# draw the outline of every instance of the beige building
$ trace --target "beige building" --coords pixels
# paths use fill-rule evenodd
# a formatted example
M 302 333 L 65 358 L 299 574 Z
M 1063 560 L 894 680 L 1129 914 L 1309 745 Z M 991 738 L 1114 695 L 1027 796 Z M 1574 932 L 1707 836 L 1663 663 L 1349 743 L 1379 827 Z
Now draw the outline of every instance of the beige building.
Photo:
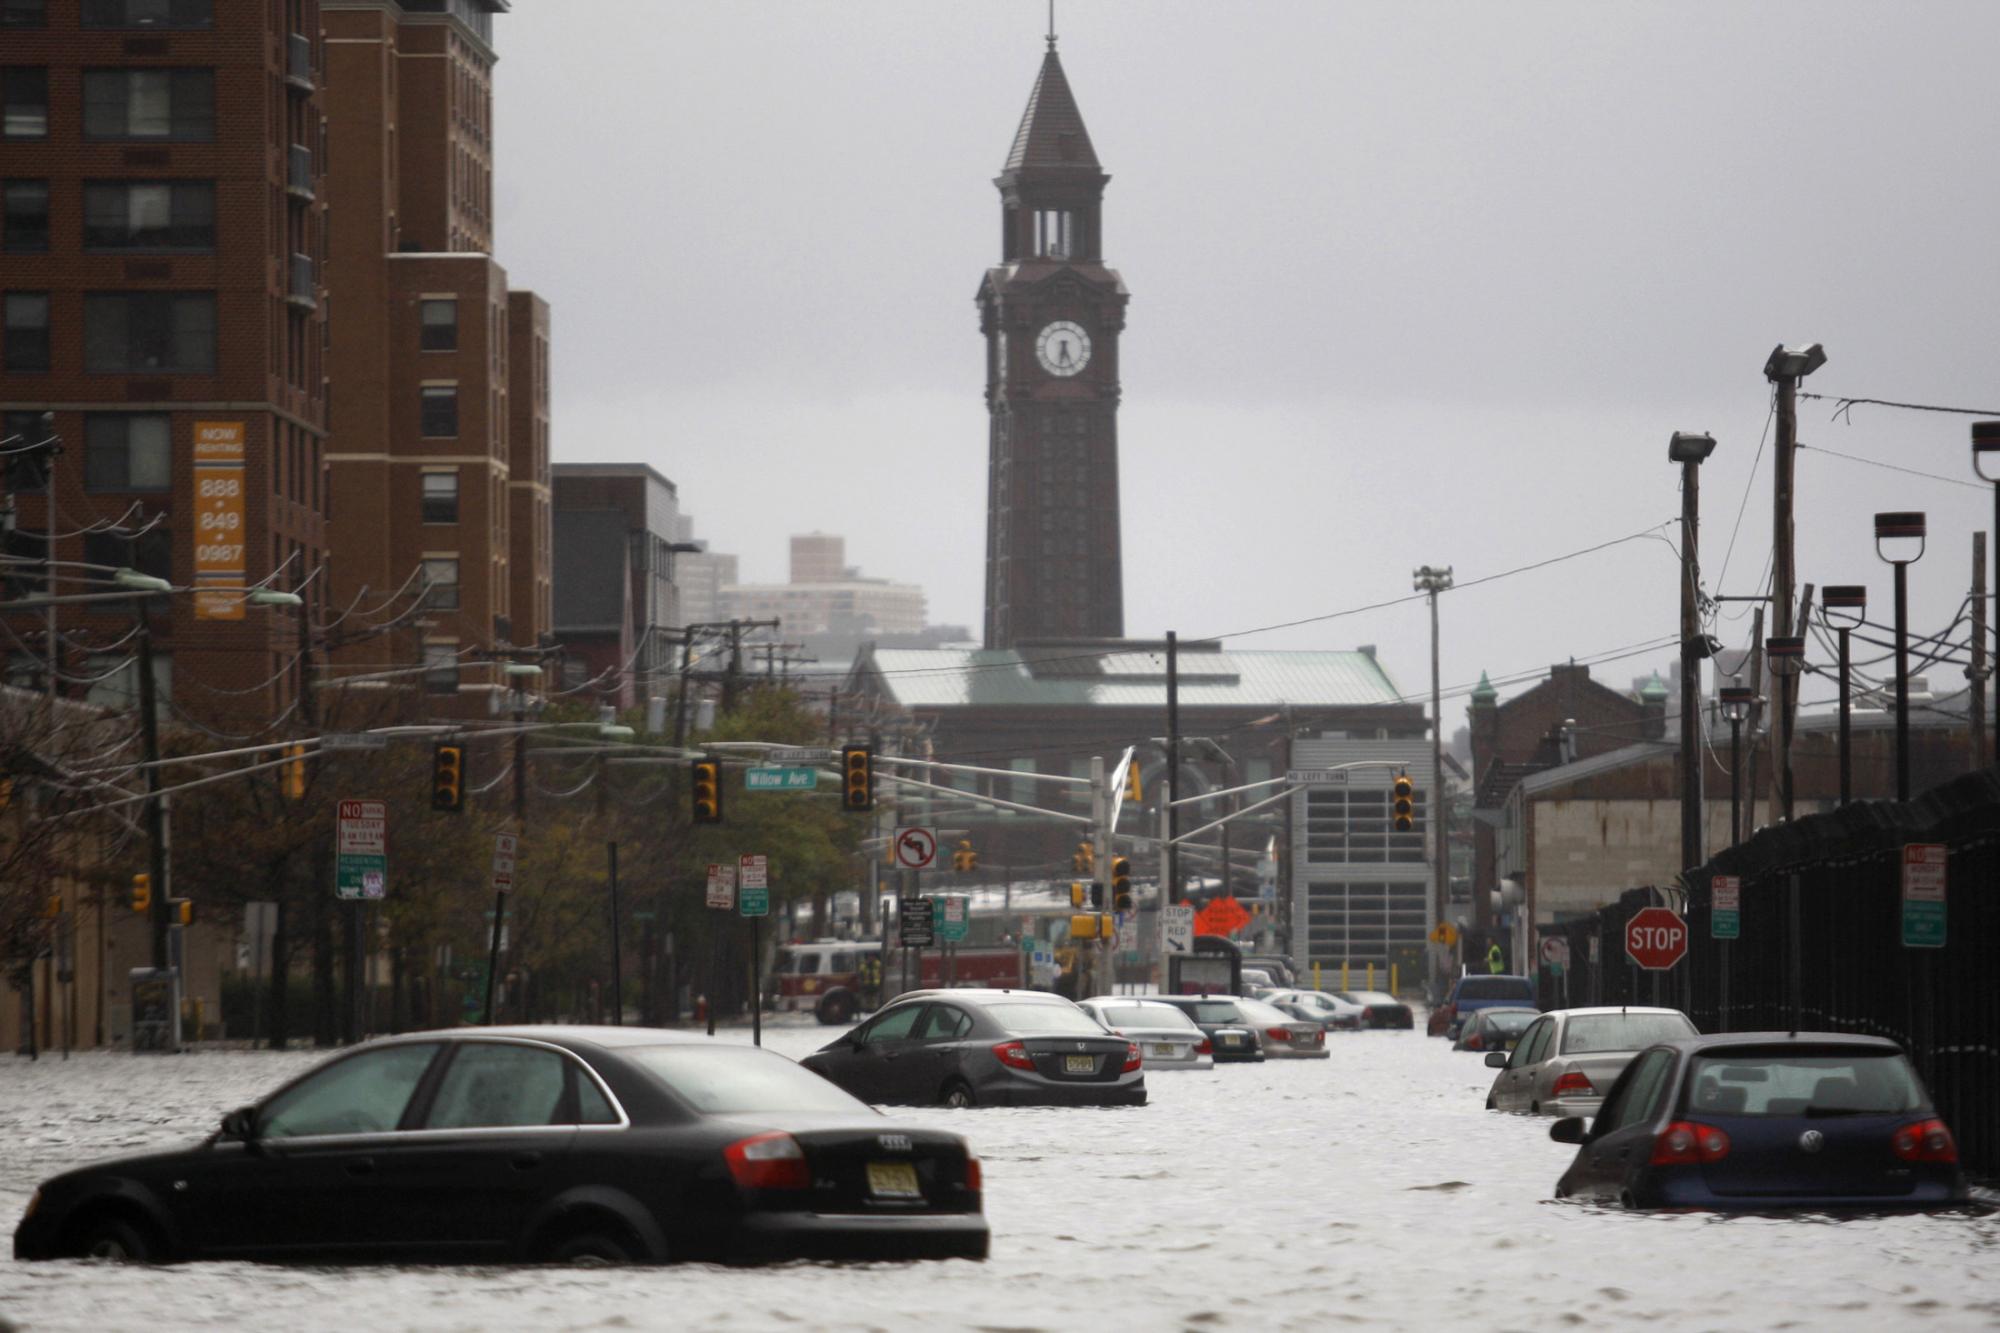
M 927 603 L 921 586 L 861 577 L 859 570 L 845 563 L 844 537 L 816 533 L 791 537 L 790 581 L 785 584 L 728 583 L 719 588 L 720 619 L 779 620 L 785 637 L 826 636 L 860 639 L 921 633 L 926 624 Z

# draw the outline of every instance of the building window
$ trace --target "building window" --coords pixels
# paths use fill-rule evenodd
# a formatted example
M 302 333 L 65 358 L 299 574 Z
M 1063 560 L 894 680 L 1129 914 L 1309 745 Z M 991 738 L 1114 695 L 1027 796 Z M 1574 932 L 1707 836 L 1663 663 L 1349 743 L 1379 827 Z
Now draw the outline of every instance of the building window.
M 214 295 L 203 293 L 86 293 L 84 300 L 84 335 L 85 371 L 97 373 L 138 372 L 213 373 L 216 359 L 216 316 Z
M 457 304 L 455 299 L 424 299 L 420 304 L 421 332 L 421 349 L 427 351 L 455 351 L 458 345 Z
M 80 27 L 87 28 L 204 28 L 212 26 L 212 0 L 82 0 L 80 11 Z
M 421 390 L 420 432 L 424 437 L 455 437 L 458 433 L 458 396 L 456 386 L 424 386 Z
M 89 250 L 145 250 L 212 251 L 215 246 L 215 195 L 213 182 L 87 182 L 84 188 L 84 247 Z
M 6 295 L 4 302 L 4 368 L 10 373 L 40 373 L 50 370 L 49 297 L 47 293 L 14 292 Z
M 4 484 L 7 490 L 18 492 L 39 491 L 44 487 L 48 453 L 46 449 L 35 448 L 50 437 L 52 430 L 44 424 L 41 412 L 12 411 L 0 416 L 0 451 L 4 451 Z
M 47 71 L 44 67 L 0 67 L 0 137 L 12 139 L 36 139 L 48 137 Z
M 1036 210 L 1035 215 L 1035 255 L 1054 259 L 1069 259 L 1074 252 L 1072 247 L 1073 213 L 1067 210 Z
M 84 535 L 84 561 L 90 564 L 113 567 L 128 567 L 139 573 L 171 581 L 171 529 L 155 525 L 133 537 L 114 532 L 95 532 Z
M 422 521 L 427 524 L 456 524 L 459 520 L 459 477 L 457 471 L 447 472 L 428 472 L 421 475 L 421 499 Z
M 49 243 L 49 188 L 47 180 L 8 180 L 0 190 L 0 200 L 4 200 L 4 227 L 0 229 L 0 249 L 12 253 L 47 251 Z
M 427 608 L 438 610 L 456 610 L 460 608 L 459 561 L 457 557 L 427 557 L 421 562 L 427 589 L 425 604 Z
M 102 69 L 84 71 L 84 135 L 90 139 L 149 139 L 212 142 L 215 128 L 213 71 L 209 69 Z
M 424 643 L 424 689 L 429 694 L 456 694 L 459 689 L 459 662 L 456 642 L 451 641 Z
M 171 479 L 170 419 L 160 415 L 91 415 L 85 419 L 85 489 L 96 491 L 168 490 Z
M 0 0 L 0 28 L 41 27 L 46 25 L 45 0 Z

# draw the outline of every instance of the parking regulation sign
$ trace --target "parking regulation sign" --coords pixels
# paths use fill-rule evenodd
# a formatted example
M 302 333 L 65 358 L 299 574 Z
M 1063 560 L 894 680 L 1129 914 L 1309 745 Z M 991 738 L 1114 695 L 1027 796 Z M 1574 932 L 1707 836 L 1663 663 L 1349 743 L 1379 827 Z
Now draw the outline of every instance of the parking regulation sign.
M 706 907 L 713 909 L 727 910 L 734 906 L 736 866 L 722 864 L 708 864 L 707 870 Z
M 338 804 L 336 875 L 336 897 L 349 900 L 379 900 L 386 896 L 386 802 L 379 800 L 340 800 Z
M 1740 937 L 1740 877 L 1731 875 L 1716 875 L 1711 882 L 1711 911 L 1710 916 L 1711 938 L 1719 940 L 1733 940 Z
M 1905 844 L 1903 848 L 1901 936 L 1904 947 L 1941 948 L 1946 944 L 1946 904 L 1948 849 L 1944 844 Z

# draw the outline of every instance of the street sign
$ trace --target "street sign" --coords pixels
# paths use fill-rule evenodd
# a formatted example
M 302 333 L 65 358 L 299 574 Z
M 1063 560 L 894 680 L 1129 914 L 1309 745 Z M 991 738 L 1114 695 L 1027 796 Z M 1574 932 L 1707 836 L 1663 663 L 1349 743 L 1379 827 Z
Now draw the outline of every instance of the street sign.
M 1195 922 L 1198 933 L 1226 937 L 1236 932 L 1252 920 L 1251 914 L 1232 896 L 1224 896 L 1212 900 L 1196 915 Z
M 1722 940 L 1740 939 L 1740 877 L 1718 875 L 1711 879 L 1711 938 Z
M 921 870 L 931 868 L 936 859 L 938 842 L 935 830 L 927 827 L 904 827 L 895 829 L 892 845 L 894 862 L 900 869 Z
M 768 887 L 768 868 L 767 857 L 762 854 L 751 854 L 739 856 L 736 883 L 740 889 L 763 889 Z
M 342 800 L 337 803 L 336 897 L 343 900 L 382 899 L 386 893 L 386 802 L 378 800 Z
M 764 791 L 812 790 L 816 785 L 817 771 L 809 767 L 753 767 L 745 771 L 745 790 Z
M 768 888 L 746 886 L 740 891 L 738 905 L 739 914 L 744 917 L 761 917 L 769 915 L 770 899 Z
M 773 765 L 812 765 L 832 762 L 833 754 L 831 749 L 824 747 L 807 747 L 770 750 L 765 756 L 766 763 Z
M 1642 969 L 1656 971 L 1672 969 L 1684 957 L 1688 947 L 1688 934 L 1683 918 L 1663 907 L 1648 907 L 1635 914 L 1627 924 L 1624 934 L 1625 949 L 1629 958 Z
M 1571 954 L 1570 945 L 1567 937 L 1557 936 L 1543 937 L 1540 946 L 1540 954 L 1543 962 L 1553 970 L 1560 971 L 1569 965 Z
M 734 907 L 736 867 L 724 864 L 709 864 L 707 870 L 706 907 L 725 910 Z
M 518 842 L 517 835 L 502 833 L 496 835 L 492 865 L 492 887 L 498 892 L 507 892 L 513 887 L 515 864 Z
M 330 751 L 371 751 L 385 749 L 388 739 L 386 735 L 362 732 L 358 733 L 323 733 L 319 739 L 321 749 Z
M 899 908 L 899 942 L 904 947 L 928 947 L 934 943 L 935 935 L 933 909 L 929 897 L 913 896 L 900 901 Z
M 1902 943 L 1905 947 L 1942 948 L 1946 945 L 1947 931 L 1946 905 L 1948 849 L 1944 844 L 1905 844 L 1903 848 L 1902 888 Z
M 1321 785 L 1347 785 L 1349 778 L 1349 771 L 1338 769 L 1298 769 L 1288 771 L 1286 776 L 1288 782 L 1296 784 Z
M 1430 942 L 1449 948 L 1455 947 L 1459 938 L 1459 931 L 1449 922 L 1440 921 L 1429 933 L 1428 938 Z
M 1180 903 L 1163 907 L 1160 912 L 1162 928 L 1162 947 L 1165 954 L 1191 954 L 1193 950 L 1195 911 L 1192 904 Z
M 936 906 L 934 928 L 937 939 L 947 942 L 957 942 L 966 938 L 969 931 L 968 898 L 961 896 L 946 896 L 931 899 Z

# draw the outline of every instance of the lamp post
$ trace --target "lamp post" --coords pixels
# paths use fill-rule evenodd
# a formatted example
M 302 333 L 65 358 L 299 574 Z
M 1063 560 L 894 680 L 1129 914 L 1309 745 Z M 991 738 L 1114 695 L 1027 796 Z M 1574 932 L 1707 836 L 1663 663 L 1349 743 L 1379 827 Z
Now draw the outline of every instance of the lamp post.
M 1878 512 L 1873 519 L 1878 557 L 1894 567 L 1896 702 L 1896 768 L 1897 800 L 1910 800 L 1907 622 L 1907 566 L 1922 558 L 1926 543 L 1926 515 L 1920 511 Z
M 1432 925 L 1445 921 L 1449 908 L 1448 896 L 1449 850 L 1447 841 L 1449 810 L 1442 767 L 1442 726 L 1439 657 L 1438 595 L 1454 586 L 1452 566 L 1437 568 L 1423 566 L 1413 572 L 1413 589 L 1427 593 L 1431 626 L 1432 705 L 1431 710 L 1431 777 L 1426 798 L 1426 816 L 1430 829 L 1433 858 L 1432 910 Z M 1474 928 L 1483 935 L 1492 925 L 1481 894 L 1474 894 Z
M 1703 795 L 1699 706 L 1700 660 L 1707 655 L 1707 643 L 1699 631 L 1698 580 L 1699 465 L 1714 451 L 1715 441 L 1711 435 L 1677 431 L 1670 437 L 1669 460 L 1680 465 L 1682 481 L 1680 635 L 1681 639 L 1680 686 L 1681 808 L 1681 861 L 1684 869 L 1703 862 Z
M 1821 593 L 1822 621 L 1836 629 L 1838 635 L 1839 779 L 1839 802 L 1843 806 L 1851 801 L 1851 705 L 1850 632 L 1865 620 L 1866 588 L 1861 585 L 1828 585 Z
M 1988 454 L 2000 453 L 2000 421 L 1980 421 L 1971 424 L 1971 444 L 1975 474 L 1993 483 L 1995 520 L 1992 540 L 1995 572 L 1993 582 L 1993 592 L 2000 597 L 2000 470 L 1989 476 L 1984 465 Z M 1995 663 L 2000 666 L 2000 611 L 1991 616 L 1996 637 Z M 1995 718 L 1996 728 L 1995 755 L 2000 759 L 2000 696 L 1996 696 Z
M 1765 652 L 1774 680 L 1783 683 L 1781 693 L 1789 695 L 1792 684 L 1805 667 L 1803 636 L 1776 636 L 1765 639 Z M 1777 771 L 1780 787 L 1780 818 L 1789 824 L 1794 815 L 1794 787 L 1791 760 L 1791 736 L 1794 718 L 1782 704 L 1778 707 L 1780 727 L 1780 756 Z
M 542 676 L 542 667 L 532 663 L 508 662 L 503 669 L 503 674 L 513 686 L 514 702 L 513 717 L 515 725 L 513 754 L 514 820 L 517 839 L 525 832 L 527 783 L 526 764 L 526 721 L 528 685 Z M 496 887 L 493 928 L 489 948 L 489 963 L 484 992 L 482 1025 L 492 1026 L 494 1014 L 494 999 L 500 948 L 503 933 L 507 890 L 503 887 Z
M 1740 794 L 1741 740 L 1741 728 L 1755 701 L 1755 691 L 1747 686 L 1733 684 L 1720 688 L 1721 709 L 1731 728 L 1731 801 L 1730 843 L 1733 847 L 1742 839 Z

